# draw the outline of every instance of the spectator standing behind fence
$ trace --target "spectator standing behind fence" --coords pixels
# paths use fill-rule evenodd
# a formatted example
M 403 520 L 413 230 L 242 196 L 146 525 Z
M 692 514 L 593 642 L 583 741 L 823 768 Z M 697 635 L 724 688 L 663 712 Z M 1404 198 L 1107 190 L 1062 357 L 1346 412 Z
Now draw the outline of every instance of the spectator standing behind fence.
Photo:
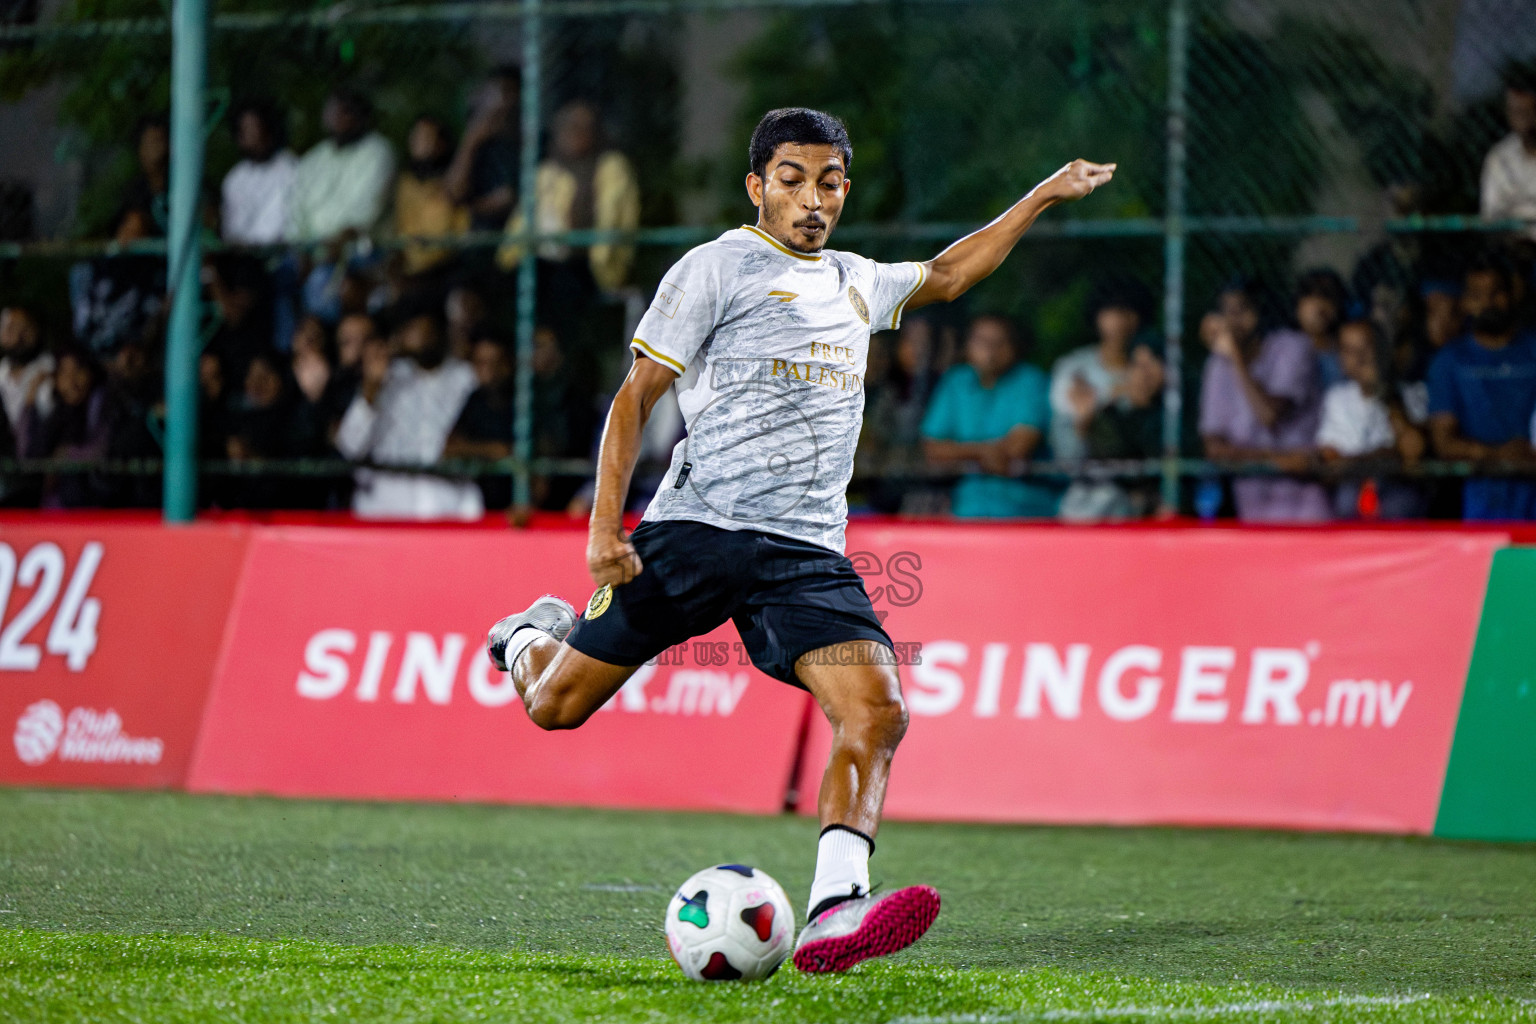
M 442 327 L 434 318 L 422 314 L 405 322 L 397 332 L 400 358 L 391 358 L 391 348 L 376 339 L 365 343 L 359 390 L 341 421 L 335 444 L 346 458 L 385 465 L 420 466 L 438 462 L 452 429 L 477 382 L 473 369 L 465 362 L 449 357 Z M 475 519 L 484 514 L 481 493 L 474 483 L 425 474 L 359 468 L 355 474 L 354 511 L 362 517 L 421 519 Z
M 344 412 L 357 392 L 361 379 L 362 356 L 368 342 L 379 340 L 379 328 L 373 317 L 365 313 L 358 313 L 344 316 L 335 329 L 336 353 L 336 364 L 332 382 L 340 410 Z
M 451 289 L 447 294 L 444 305 L 448 336 L 449 352 L 453 358 L 470 360 L 472 345 L 489 331 L 490 307 L 483 293 L 465 285 L 460 285 Z
M 1314 269 L 1300 276 L 1295 291 L 1294 314 L 1298 329 L 1306 336 L 1316 358 L 1319 387 L 1324 391 L 1346 379 L 1340 360 L 1338 330 L 1349 311 L 1349 294 L 1340 275 L 1329 269 Z
M 325 325 L 318 318 L 306 316 L 293 336 L 289 369 L 297 392 L 289 431 L 288 454 L 301 458 L 324 458 L 334 455 L 331 439 L 354 394 L 354 389 L 338 375 L 335 349 Z
M 1410 422 L 1422 427 L 1428 423 L 1428 367 L 1435 356 L 1463 332 L 1464 322 L 1460 282 L 1443 278 L 1430 278 L 1419 284 L 1411 325 L 1400 334 L 1395 350 L 1394 373 Z
M 1218 297 L 1218 309 L 1206 315 L 1201 324 L 1201 339 L 1212 350 L 1203 372 L 1199 427 L 1207 457 L 1213 460 L 1268 463 L 1279 468 L 1296 468 L 1311 455 L 1319 419 L 1320 390 L 1317 381 L 1317 361 L 1310 339 L 1299 331 L 1283 330 L 1261 334 L 1257 292 L 1251 282 L 1231 284 Z M 1312 522 L 1328 520 L 1331 508 L 1325 488 L 1314 482 L 1286 476 L 1244 476 L 1233 481 L 1233 493 L 1239 519 L 1249 522 Z
M 1462 303 L 1469 320 L 1469 331 L 1443 348 L 1430 364 L 1428 379 L 1430 426 L 1435 451 L 1438 457 L 1529 471 L 1535 467 L 1529 429 L 1536 406 L 1536 335 L 1517 329 L 1515 314 L 1515 284 L 1513 270 L 1497 257 L 1485 256 L 1474 261 L 1465 273 Z M 1466 520 L 1511 520 L 1536 518 L 1536 480 L 1504 476 L 1467 479 L 1463 486 L 1463 515 Z
M 118 411 L 103 380 L 101 369 L 88 351 L 72 347 L 60 353 L 52 382 L 53 400 L 45 410 L 36 400 L 43 379 L 39 377 L 25 403 L 21 436 L 25 439 L 20 454 L 27 458 L 98 462 L 108 456 Z M 77 508 L 103 505 L 109 497 L 108 484 L 99 473 L 88 470 L 52 471 L 44 478 L 40 505 L 45 508 Z
M 922 420 L 939 375 L 934 368 L 935 328 L 931 320 L 916 314 L 904 318 L 896 336 L 886 332 L 873 335 L 867 363 L 864 418 L 856 460 L 856 473 L 863 479 L 869 505 L 877 511 L 919 513 L 933 509 L 936 492 L 922 487 L 920 477 L 925 464 L 922 442 Z
M 1339 330 L 1339 356 L 1346 379 L 1330 387 L 1325 394 L 1316 442 L 1322 462 L 1336 468 L 1347 468 L 1352 464 L 1400 463 L 1411 468 L 1425 455 L 1426 437 L 1410 421 L 1392 377 L 1392 351 L 1380 329 L 1370 320 L 1358 319 L 1344 323 Z M 1341 480 L 1334 493 L 1334 514 L 1341 519 L 1373 518 L 1402 519 L 1423 517 L 1427 508 L 1422 490 L 1405 480 L 1379 477 Z
M 75 264 L 70 270 L 69 285 L 75 341 L 89 348 L 98 359 L 109 359 L 129 341 L 149 342 L 159 338 L 164 327 L 165 301 L 165 260 L 162 255 L 115 253 Z M 113 240 L 122 247 L 152 236 L 153 220 L 148 210 L 130 206 L 120 213 Z
M 445 176 L 446 189 L 453 201 L 469 208 L 471 230 L 476 231 L 502 231 L 516 204 L 520 165 L 520 71 L 515 68 L 502 68 L 490 77 L 477 93 L 466 129 Z
M 1144 341 L 1133 346 L 1125 376 L 1116 398 L 1094 410 L 1082 431 L 1086 457 L 1095 460 L 1142 460 L 1158 458 L 1163 454 L 1163 391 L 1166 376 L 1163 360 L 1153 345 Z M 1073 482 L 1062 499 L 1059 517 L 1068 522 L 1114 521 L 1146 516 L 1157 508 L 1158 484 L 1155 480 L 1121 481 L 1080 479 Z
M 287 442 L 291 398 L 284 361 L 274 351 L 255 352 L 246 363 L 241 390 L 234 403 L 227 446 L 228 459 L 238 461 L 281 458 L 289 454 Z M 259 490 L 270 490 L 266 482 L 261 482 Z M 259 488 L 246 488 L 253 493 Z
M 232 121 L 235 141 L 242 158 L 227 174 L 222 182 L 221 233 L 225 242 L 240 245 L 270 245 L 284 241 L 289 228 L 290 208 L 299 159 L 284 143 L 283 127 L 274 106 L 265 100 L 252 100 L 236 108 Z
M 1128 282 L 1101 283 L 1090 302 L 1090 320 L 1097 337 L 1096 344 L 1081 347 L 1059 358 L 1052 369 L 1050 389 L 1052 416 L 1050 439 L 1052 454 L 1059 460 L 1078 460 L 1087 456 L 1086 428 L 1097 410 L 1123 396 L 1134 339 L 1144 323 L 1150 302 L 1143 288 Z
M 248 253 L 227 251 L 213 255 L 206 261 L 203 279 L 207 285 L 208 295 L 218 312 L 217 327 L 207 344 L 208 349 L 218 354 L 236 381 L 242 380 L 248 360 L 255 354 L 265 351 L 272 346 L 273 328 L 273 310 L 271 282 L 260 260 Z
M 575 230 L 628 230 L 638 227 L 640 210 L 639 186 L 628 158 L 616 150 L 603 148 L 597 109 L 585 101 L 576 101 L 562 107 L 553 120 L 550 156 L 540 164 L 536 184 L 534 228 L 542 234 Z M 626 283 L 634 255 L 634 246 L 605 241 L 583 249 L 549 241 L 538 246 L 537 255 L 546 265 L 541 267 L 540 282 L 557 310 L 578 308 L 593 296 L 593 287 L 612 292 Z M 512 270 L 522 257 L 521 246 L 509 245 L 500 250 L 502 269 Z M 509 234 L 523 230 L 521 213 L 506 224 Z
M 339 424 L 355 393 L 355 386 L 338 373 L 335 350 L 326 327 L 317 317 L 306 317 L 295 332 L 291 346 L 290 374 L 296 390 L 287 426 L 285 452 L 290 457 L 304 459 L 327 459 L 337 457 L 333 441 Z M 297 507 L 312 508 L 344 507 L 350 487 L 332 476 L 295 476 L 287 486 L 290 501 Z
M 337 89 L 325 101 L 322 118 L 327 137 L 304 154 L 296 167 L 289 231 L 290 239 L 299 242 L 323 242 L 341 244 L 373 230 L 382 217 L 395 167 L 394 154 L 386 138 L 372 130 L 372 105 L 362 94 L 346 89 Z
M 512 454 L 514 404 L 513 362 L 508 347 L 494 337 L 482 336 L 471 345 L 472 363 L 478 385 L 468 398 L 445 446 L 444 459 L 506 459 Z M 500 510 L 510 506 L 511 486 L 509 476 L 501 475 L 481 476 L 478 481 L 486 508 Z
M 26 440 L 23 428 L 23 414 L 29 405 L 35 406 L 43 416 L 50 412 L 53 402 L 52 379 L 56 366 L 55 357 L 46 351 L 39 318 L 30 308 L 11 305 L 0 312 L 0 399 L 12 432 L 20 448 L 26 449 Z
M 1489 219 L 1523 218 L 1536 220 L 1536 72 L 1510 77 L 1505 88 L 1505 112 L 1510 133 L 1492 147 L 1485 158 L 1481 178 L 1480 206 L 1483 217 Z M 1536 225 L 1528 232 L 1536 239 Z
M 952 490 L 951 513 L 966 517 L 1051 517 L 1057 513 L 1057 496 L 1050 487 L 1007 476 L 1013 463 L 1044 452 L 1050 415 L 1047 378 L 1037 367 L 1018 362 L 1020 345 L 1015 325 L 1005 317 L 986 315 L 972 321 L 964 345 L 966 363 L 949 369 L 939 383 L 922 424 L 925 452 L 931 467 L 965 471 Z M 979 463 L 980 473 L 969 467 Z
M 167 201 L 169 181 L 169 124 L 165 115 L 151 115 L 140 119 L 135 130 L 135 153 L 139 172 L 130 183 L 120 208 L 144 210 L 150 214 L 150 232 L 156 237 L 165 236 L 169 215 Z
M 453 152 L 453 141 L 445 124 L 435 117 L 421 116 L 412 124 L 407 143 L 408 161 L 395 183 L 394 228 L 396 235 L 407 238 L 444 238 L 463 234 L 471 222 L 468 209 L 457 204 L 450 192 L 445 177 Z M 424 277 L 445 268 L 454 253 L 450 249 L 414 241 L 406 244 L 402 250 L 403 270 L 417 289 L 433 284 Z
M 159 433 L 153 425 L 162 406 L 164 375 L 162 345 L 131 340 L 122 346 L 105 366 L 108 384 L 120 415 L 116 421 L 108 455 L 112 459 L 159 459 L 163 454 Z M 162 497 L 160 480 L 153 476 L 140 474 L 129 476 L 115 476 L 112 481 L 112 504 L 130 507 L 158 507 Z
M 564 341 L 552 326 L 544 325 L 535 331 L 531 365 L 533 373 L 533 453 L 535 458 L 564 459 L 584 459 L 590 454 L 596 428 L 595 397 L 591 383 L 591 376 L 567 350 Z M 530 490 L 535 507 L 547 510 L 565 509 L 582 485 L 582 476 L 538 474 L 531 477 Z

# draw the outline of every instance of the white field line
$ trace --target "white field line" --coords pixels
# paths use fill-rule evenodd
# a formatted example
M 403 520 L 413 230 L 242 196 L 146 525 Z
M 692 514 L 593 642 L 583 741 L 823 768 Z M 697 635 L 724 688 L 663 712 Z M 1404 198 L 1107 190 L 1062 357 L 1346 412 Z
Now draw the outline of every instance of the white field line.
M 964 1014 L 929 1016 L 904 1016 L 893 1020 L 889 1024 L 1022 1024 L 1026 1022 L 1091 1021 L 1131 1018 L 1154 1020 L 1200 1020 L 1232 1015 L 1303 1013 L 1323 1009 L 1347 1007 L 1370 1008 L 1388 1008 L 1405 1006 L 1427 999 L 1427 995 L 1400 997 L 1343 997 L 1302 1001 L 1266 1000 L 1203 1006 L 1157 1006 L 1127 1005 L 1086 1010 L 1059 1009 L 999 1014 Z

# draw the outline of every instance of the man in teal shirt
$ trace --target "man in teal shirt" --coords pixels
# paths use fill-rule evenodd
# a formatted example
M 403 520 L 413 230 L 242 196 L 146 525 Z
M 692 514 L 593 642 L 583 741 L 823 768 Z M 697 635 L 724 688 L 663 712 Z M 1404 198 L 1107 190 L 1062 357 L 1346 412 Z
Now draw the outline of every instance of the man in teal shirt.
M 972 321 L 965 342 L 966 363 L 950 369 L 939 383 L 921 426 L 928 465 L 939 468 L 979 463 L 982 472 L 968 474 L 955 484 L 951 512 L 964 517 L 1055 517 L 1059 495 L 1051 487 L 1006 476 L 1012 461 L 1034 457 L 1048 457 L 1044 439 L 1050 419 L 1048 378 L 1037 367 L 1017 362 L 1018 348 L 1014 326 L 1004 317 L 987 315 Z

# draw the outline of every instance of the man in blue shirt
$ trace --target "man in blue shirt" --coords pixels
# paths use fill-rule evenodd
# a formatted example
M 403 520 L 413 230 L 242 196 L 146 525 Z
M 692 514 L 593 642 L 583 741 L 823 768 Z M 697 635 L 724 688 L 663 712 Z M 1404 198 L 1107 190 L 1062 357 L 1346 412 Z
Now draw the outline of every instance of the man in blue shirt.
M 1495 259 L 1480 259 L 1466 271 L 1463 301 L 1471 332 L 1446 345 L 1431 363 L 1428 375 L 1430 427 L 1436 453 L 1441 458 L 1536 470 L 1536 456 L 1530 440 L 1530 426 L 1536 406 L 1536 335 L 1516 329 L 1513 273 L 1507 265 Z M 1464 488 L 1464 519 L 1469 520 L 1536 519 L 1536 479 L 1503 476 L 1467 479 Z
M 954 487 L 951 511 L 959 517 L 1054 517 L 1059 498 L 1054 488 L 1006 476 L 1012 462 L 1047 453 L 1044 438 L 1050 421 L 1049 388 L 1045 373 L 1032 365 L 1017 363 L 1018 347 L 1014 326 L 1004 317 L 988 315 L 972 321 L 965 341 L 966 363 L 950 369 L 938 384 L 922 425 L 925 453 L 930 466 L 947 467 L 979 463 L 982 472 L 965 475 Z

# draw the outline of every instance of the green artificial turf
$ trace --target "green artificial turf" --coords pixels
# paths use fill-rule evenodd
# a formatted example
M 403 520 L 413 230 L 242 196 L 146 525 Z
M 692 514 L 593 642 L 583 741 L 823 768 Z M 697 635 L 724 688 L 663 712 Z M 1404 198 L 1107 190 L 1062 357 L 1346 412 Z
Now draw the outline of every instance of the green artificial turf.
M 702 865 L 749 862 L 774 874 L 803 908 L 817 829 L 808 819 L 462 806 L 366 804 L 13 790 L 0 792 L 0 1020 L 90 1019 L 795 1021 L 1196 1019 L 1536 1020 L 1536 848 L 1390 838 L 1245 832 L 887 824 L 871 869 L 888 887 L 926 881 L 944 893 L 944 911 L 929 935 L 908 951 L 840 978 L 801 977 L 790 969 L 759 985 L 689 984 L 668 960 L 659 925 L 671 888 Z

